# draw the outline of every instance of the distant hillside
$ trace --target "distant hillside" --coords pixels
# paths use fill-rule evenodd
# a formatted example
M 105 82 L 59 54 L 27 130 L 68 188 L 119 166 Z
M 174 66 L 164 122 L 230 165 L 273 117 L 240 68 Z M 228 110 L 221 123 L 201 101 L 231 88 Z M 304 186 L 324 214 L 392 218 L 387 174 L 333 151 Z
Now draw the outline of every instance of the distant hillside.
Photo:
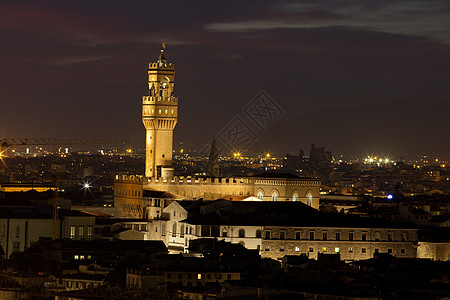
M 267 151 L 268 150 L 282 154 L 292 152 L 297 152 L 300 147 L 308 153 L 310 142 L 314 141 L 318 146 L 323 146 L 335 153 L 354 154 L 361 155 L 374 153 L 381 154 L 389 154 L 395 157 L 412 157 L 417 154 L 424 154 L 437 155 L 442 159 L 450 159 L 450 103 L 445 102 L 413 103 L 396 102 L 357 107 L 323 110 L 305 114 L 301 114 L 294 118 L 283 121 L 272 127 L 255 145 L 255 149 Z

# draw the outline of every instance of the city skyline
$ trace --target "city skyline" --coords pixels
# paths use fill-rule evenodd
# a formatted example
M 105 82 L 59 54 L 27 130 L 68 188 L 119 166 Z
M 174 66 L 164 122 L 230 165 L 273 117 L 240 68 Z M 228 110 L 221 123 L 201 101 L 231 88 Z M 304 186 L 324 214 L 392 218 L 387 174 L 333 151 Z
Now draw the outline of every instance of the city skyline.
M 125 138 L 142 145 L 144 129 L 140 119 L 140 96 L 146 94 L 146 66 L 157 58 L 162 38 L 167 42 L 167 59 L 177 64 L 176 94 L 180 99 L 180 118 L 174 140 L 205 144 L 242 111 L 261 89 L 265 91 L 283 108 L 285 113 L 278 126 L 285 124 L 291 128 L 288 141 L 280 139 L 276 126 L 258 134 L 261 150 L 295 152 L 301 147 L 305 149 L 312 140 L 336 153 L 389 152 L 397 157 L 424 153 L 448 159 L 448 142 L 444 135 L 450 124 L 445 115 L 449 105 L 448 81 L 450 77 L 449 34 L 443 29 L 448 27 L 450 6 L 442 1 L 399 2 L 388 6 L 389 2 L 348 2 L 338 5 L 327 2 L 286 2 L 261 5 L 255 2 L 232 2 L 222 6 L 200 3 L 189 5 L 179 2 L 171 9 L 163 4 L 133 3 L 79 3 L 77 7 L 48 0 L 39 4 L 4 2 L 0 5 L 0 31 L 2 39 L 2 112 L 0 116 L 0 137 L 98 137 Z M 340 119 L 357 119 L 350 133 L 344 131 Z M 384 106 L 387 113 L 379 115 Z M 360 114 L 368 110 L 367 117 Z

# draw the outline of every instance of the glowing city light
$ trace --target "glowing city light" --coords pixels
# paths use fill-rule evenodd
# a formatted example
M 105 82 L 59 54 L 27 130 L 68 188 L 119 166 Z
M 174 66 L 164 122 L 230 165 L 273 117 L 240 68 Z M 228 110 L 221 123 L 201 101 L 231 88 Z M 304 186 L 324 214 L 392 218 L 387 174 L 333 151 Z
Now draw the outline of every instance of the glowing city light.
M 391 200 L 392 198 L 393 200 L 393 195 L 389 194 L 387 197 L 387 199 Z

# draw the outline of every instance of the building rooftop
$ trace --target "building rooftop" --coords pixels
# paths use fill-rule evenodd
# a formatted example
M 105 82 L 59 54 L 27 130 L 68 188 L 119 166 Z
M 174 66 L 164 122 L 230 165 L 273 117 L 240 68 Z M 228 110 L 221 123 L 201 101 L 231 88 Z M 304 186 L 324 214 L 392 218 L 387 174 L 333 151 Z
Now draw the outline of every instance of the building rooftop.
M 273 202 L 261 201 L 235 202 L 223 200 L 218 200 L 223 202 L 215 212 L 196 216 L 190 217 L 185 221 L 191 224 L 214 225 L 272 226 L 314 227 L 359 228 L 418 228 L 418 225 L 390 222 L 379 219 L 360 217 L 356 215 L 349 215 L 340 213 L 320 212 L 300 202 Z M 210 202 L 204 205 L 213 204 L 217 201 Z

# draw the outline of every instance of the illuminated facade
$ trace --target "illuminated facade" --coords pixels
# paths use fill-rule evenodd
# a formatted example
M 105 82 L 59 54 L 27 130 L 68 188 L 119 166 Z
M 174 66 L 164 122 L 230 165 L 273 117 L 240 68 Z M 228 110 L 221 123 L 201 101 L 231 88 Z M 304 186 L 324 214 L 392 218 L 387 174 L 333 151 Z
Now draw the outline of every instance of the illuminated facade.
M 146 129 L 146 157 L 145 176 L 148 177 L 156 178 L 164 174 L 164 167 L 169 173 L 172 160 L 173 130 L 177 122 L 178 110 L 178 98 L 174 96 L 174 81 L 175 69 L 174 64 L 167 62 L 164 55 L 164 43 L 160 55 L 157 61 L 149 64 L 148 76 L 149 96 L 143 96 L 142 103 L 142 117 L 143 123 Z
M 213 200 L 221 198 L 229 199 L 234 196 L 239 196 L 266 201 L 297 201 L 302 202 L 316 209 L 319 209 L 320 179 L 314 178 L 303 178 L 289 174 L 265 174 L 255 177 L 235 177 L 225 178 L 215 177 L 203 178 L 174 176 L 172 166 L 173 130 L 177 122 L 178 112 L 178 98 L 174 96 L 174 65 L 167 62 L 164 56 L 164 44 L 157 62 L 150 63 L 148 74 L 149 96 L 143 96 L 143 106 L 142 110 L 143 122 L 146 129 L 146 157 L 145 176 L 137 175 L 131 175 L 117 176 L 115 182 L 115 206 L 119 217 L 157 219 L 161 216 L 154 212 L 161 210 L 153 203 L 161 203 L 153 198 L 145 196 L 146 191 L 162 191 L 171 194 L 168 200 L 191 199 L 198 199 Z

